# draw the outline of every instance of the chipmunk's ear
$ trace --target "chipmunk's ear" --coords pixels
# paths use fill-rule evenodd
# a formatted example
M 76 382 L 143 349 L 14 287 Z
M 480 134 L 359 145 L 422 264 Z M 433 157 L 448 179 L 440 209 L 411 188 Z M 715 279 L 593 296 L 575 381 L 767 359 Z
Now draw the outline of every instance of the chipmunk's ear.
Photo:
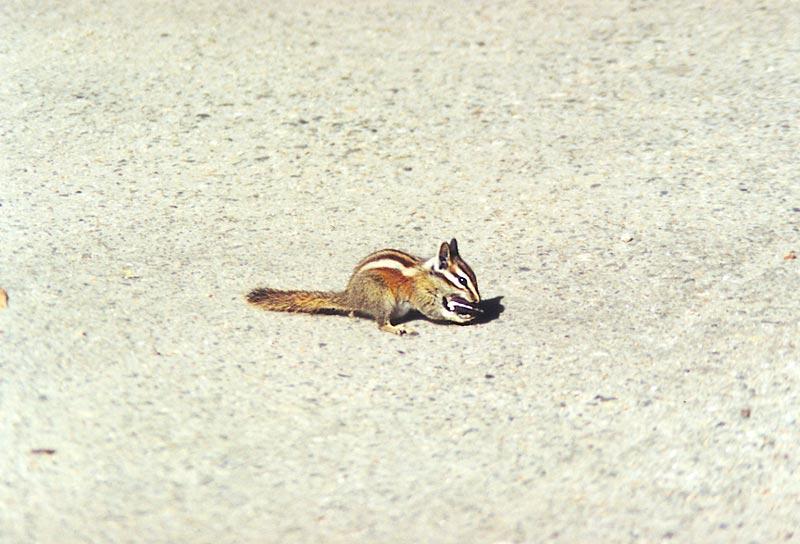
M 450 246 L 445 242 L 443 242 L 440 247 L 439 252 L 439 268 L 444 269 L 448 268 L 448 264 L 450 260 L 451 256 Z
M 449 244 L 450 252 L 453 257 L 458 257 L 459 255 L 457 242 L 455 238 L 452 238 Z

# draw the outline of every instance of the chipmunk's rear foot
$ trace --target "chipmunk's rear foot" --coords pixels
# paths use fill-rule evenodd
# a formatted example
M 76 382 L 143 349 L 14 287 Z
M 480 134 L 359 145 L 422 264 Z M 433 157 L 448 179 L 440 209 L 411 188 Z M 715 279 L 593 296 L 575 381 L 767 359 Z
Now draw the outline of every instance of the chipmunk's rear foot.
M 411 335 L 417 335 L 418 333 L 414 330 L 392 325 L 390 323 L 380 324 L 380 330 L 398 335 L 398 336 Z

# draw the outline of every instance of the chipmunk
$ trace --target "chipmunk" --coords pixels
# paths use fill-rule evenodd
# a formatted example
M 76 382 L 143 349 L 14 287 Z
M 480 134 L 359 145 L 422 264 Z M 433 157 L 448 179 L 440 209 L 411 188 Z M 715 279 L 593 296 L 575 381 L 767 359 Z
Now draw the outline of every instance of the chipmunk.
M 300 291 L 285 291 L 268 288 L 256 288 L 245 297 L 249 303 L 264 309 L 274 311 L 317 313 L 321 312 L 365 316 L 375 319 L 380 330 L 400 335 L 416 333 L 391 322 L 414 309 L 433 321 L 463 323 L 472 322 L 483 310 L 478 306 L 481 300 L 475 274 L 467 263 L 460 257 L 456 239 L 441 244 L 437 255 L 427 261 L 395 249 L 386 249 L 372 253 L 358 263 L 344 291 L 340 292 Z

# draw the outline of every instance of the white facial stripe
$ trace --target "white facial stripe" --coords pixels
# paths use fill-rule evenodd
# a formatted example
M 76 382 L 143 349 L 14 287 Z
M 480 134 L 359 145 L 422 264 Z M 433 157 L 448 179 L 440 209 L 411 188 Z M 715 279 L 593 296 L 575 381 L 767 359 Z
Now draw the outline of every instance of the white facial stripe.
M 475 287 L 469 276 L 464 272 L 459 270 L 459 274 L 463 276 L 467 281 L 467 285 L 466 287 L 459 282 L 457 276 L 452 273 L 446 268 L 439 268 L 439 260 L 437 255 L 424 263 L 423 267 L 435 270 L 444 276 L 451 284 L 460 289 L 467 289 L 475 299 L 478 300 L 479 296 Z
M 469 275 L 468 275 L 462 271 L 459 271 L 462 276 L 466 279 L 467 283 L 467 287 L 470 292 L 476 299 L 478 298 L 478 294 L 476 289 Z
M 455 286 L 460 289 L 465 288 L 459 282 L 457 276 L 452 273 L 447 269 L 443 269 L 439 272 Z
M 477 299 L 478 297 L 478 290 L 474 288 L 476 287 L 465 273 L 464 276 L 467 280 L 467 288 L 472 295 L 473 296 Z
M 399 270 L 404 276 L 409 277 L 413 276 L 417 274 L 417 268 L 411 268 L 391 258 L 385 258 L 383 259 L 379 259 L 368 263 L 360 268 L 360 271 L 365 271 L 367 270 L 384 268 L 389 269 Z

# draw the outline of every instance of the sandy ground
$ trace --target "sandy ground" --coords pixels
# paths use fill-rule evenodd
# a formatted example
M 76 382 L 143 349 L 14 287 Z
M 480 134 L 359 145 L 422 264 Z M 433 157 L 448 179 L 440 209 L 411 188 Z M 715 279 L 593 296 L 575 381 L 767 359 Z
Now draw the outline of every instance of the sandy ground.
M 0 311 L 0 542 L 290 543 L 295 542 L 800 542 L 800 258 L 800 157 L 800 9 L 796 2 L 740 2 L 716 9 L 704 2 L 458 3 L 358 2 L 112 2 L 3 2 L 0 12 L 0 167 L 0 286 L 9 292 L 9 307 Z M 364 320 L 264 313 L 246 306 L 241 298 L 253 286 L 335 289 L 344 285 L 355 262 L 377 248 L 394 247 L 427 257 L 453 235 L 478 276 L 482 293 L 504 307 L 498 319 L 470 328 L 414 321 L 418 337 L 394 338 Z

